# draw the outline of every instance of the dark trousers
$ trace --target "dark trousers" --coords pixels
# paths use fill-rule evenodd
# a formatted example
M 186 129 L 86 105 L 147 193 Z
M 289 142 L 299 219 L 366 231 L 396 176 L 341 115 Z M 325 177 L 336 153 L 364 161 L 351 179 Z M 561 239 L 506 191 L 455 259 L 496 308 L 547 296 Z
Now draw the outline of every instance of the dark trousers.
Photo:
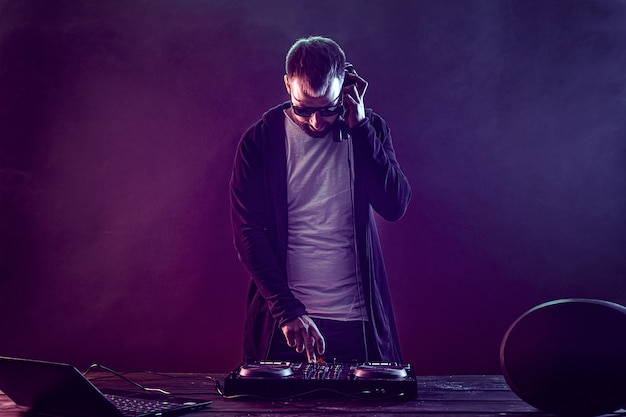
M 326 350 L 323 355 L 318 355 L 316 347 L 316 354 L 319 360 L 320 356 L 325 362 L 363 362 L 379 360 L 375 345 L 366 322 L 358 321 L 339 321 L 313 318 L 313 319 L 325 340 Z M 297 353 L 294 348 L 288 346 L 281 330 L 276 328 L 271 344 L 267 360 L 274 361 L 307 362 L 306 352 Z

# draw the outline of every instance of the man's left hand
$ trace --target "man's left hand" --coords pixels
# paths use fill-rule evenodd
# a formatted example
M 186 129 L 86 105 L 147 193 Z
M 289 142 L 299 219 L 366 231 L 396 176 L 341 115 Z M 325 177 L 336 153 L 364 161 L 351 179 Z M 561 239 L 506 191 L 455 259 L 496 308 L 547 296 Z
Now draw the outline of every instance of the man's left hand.
M 345 117 L 345 121 L 349 128 L 355 127 L 358 124 L 365 119 L 365 107 L 363 99 L 368 87 L 368 82 L 355 72 L 345 74 L 353 84 L 343 88 L 343 100 L 346 110 Z

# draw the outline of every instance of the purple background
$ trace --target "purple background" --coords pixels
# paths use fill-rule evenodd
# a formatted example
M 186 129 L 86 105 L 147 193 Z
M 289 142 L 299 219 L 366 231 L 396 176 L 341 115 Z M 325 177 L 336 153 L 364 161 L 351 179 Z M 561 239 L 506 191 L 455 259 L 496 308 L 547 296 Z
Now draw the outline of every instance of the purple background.
M 93 361 L 122 370 L 230 371 L 240 362 L 244 303 L 248 277 L 232 246 L 228 207 L 228 181 L 236 143 L 245 129 L 267 108 L 287 99 L 282 79 L 285 52 L 296 38 L 319 33 L 336 39 L 370 86 L 365 100 L 391 125 L 398 157 L 413 187 L 414 197 L 406 217 L 397 223 L 379 222 L 405 357 L 422 374 L 499 373 L 498 349 L 506 328 L 523 312 L 544 301 L 566 297 L 592 297 L 626 304 L 626 53 L 626 3 L 617 1 L 386 1 L 74 1 L 0 0 L 0 354 L 70 362 L 84 368 Z

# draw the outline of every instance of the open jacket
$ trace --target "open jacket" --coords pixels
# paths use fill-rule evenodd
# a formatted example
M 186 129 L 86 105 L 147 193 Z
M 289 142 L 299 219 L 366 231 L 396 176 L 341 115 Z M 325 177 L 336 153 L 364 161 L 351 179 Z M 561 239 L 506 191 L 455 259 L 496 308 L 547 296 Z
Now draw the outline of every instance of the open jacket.
M 307 313 L 306 308 L 289 290 L 286 264 L 287 242 L 287 184 L 284 109 L 290 105 L 286 103 L 268 110 L 259 121 L 246 131 L 238 145 L 230 184 L 231 214 L 235 247 L 241 260 L 252 276 L 248 292 L 244 332 L 244 361 L 266 359 L 272 337 L 283 337 L 279 327 L 286 322 Z M 354 151 L 354 205 L 357 255 L 368 314 L 368 325 L 377 342 L 378 352 L 371 353 L 369 360 L 402 362 L 398 334 L 378 235 L 372 209 L 389 222 L 398 220 L 405 214 L 411 195 L 411 188 L 396 159 L 388 126 L 380 116 L 367 109 L 365 121 L 349 130 Z

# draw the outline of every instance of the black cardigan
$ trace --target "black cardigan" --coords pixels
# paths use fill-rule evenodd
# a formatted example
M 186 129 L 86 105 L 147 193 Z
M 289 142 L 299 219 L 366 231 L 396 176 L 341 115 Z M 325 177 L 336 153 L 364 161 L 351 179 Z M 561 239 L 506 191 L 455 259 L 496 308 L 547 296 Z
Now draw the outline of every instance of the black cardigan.
M 266 359 L 272 337 L 283 337 L 281 332 L 276 332 L 282 324 L 306 313 L 306 307 L 294 297 L 288 286 L 286 263 L 287 239 L 287 204 L 284 111 L 289 102 L 268 110 L 259 121 L 246 131 L 238 145 L 230 184 L 231 214 L 235 249 L 252 277 L 248 292 L 244 334 L 244 361 Z M 405 214 L 411 195 L 411 188 L 396 159 L 389 128 L 382 118 L 368 109 L 365 121 L 350 130 L 354 153 L 355 216 L 357 252 L 371 329 L 376 338 L 378 349 L 368 360 L 402 362 L 397 329 L 379 240 L 372 209 L 389 222 L 398 220 Z

